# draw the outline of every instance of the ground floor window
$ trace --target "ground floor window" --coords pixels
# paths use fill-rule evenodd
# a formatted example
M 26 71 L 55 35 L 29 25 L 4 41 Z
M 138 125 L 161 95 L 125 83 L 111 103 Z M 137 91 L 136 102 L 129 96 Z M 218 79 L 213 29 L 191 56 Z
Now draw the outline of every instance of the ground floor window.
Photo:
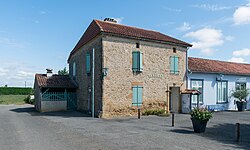
M 199 97 L 199 103 L 203 103 L 203 84 L 203 80 L 196 79 L 192 79 L 191 82 L 191 89 L 200 91 L 202 94 L 198 95 L 200 96 L 194 95 L 192 95 L 192 102 L 193 104 L 197 104 L 197 100 Z
M 217 103 L 224 103 L 228 101 L 228 85 L 227 81 L 217 81 Z
M 142 104 L 142 91 L 143 87 L 141 86 L 135 86 L 131 87 L 133 88 L 133 93 L 132 102 L 132 106 L 141 106 Z
M 240 83 L 236 82 L 236 86 L 235 87 L 236 89 L 240 89 L 241 90 L 246 89 L 246 83 Z

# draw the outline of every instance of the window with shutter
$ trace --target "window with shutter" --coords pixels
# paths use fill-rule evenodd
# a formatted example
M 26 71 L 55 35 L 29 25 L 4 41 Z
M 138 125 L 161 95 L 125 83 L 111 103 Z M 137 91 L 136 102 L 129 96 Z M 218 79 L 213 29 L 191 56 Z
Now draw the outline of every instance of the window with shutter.
M 170 59 L 170 73 L 174 74 L 178 74 L 179 72 L 178 64 L 179 62 L 179 57 L 175 56 L 171 56 Z
M 132 52 L 132 70 L 135 72 L 144 70 L 143 69 L 143 59 L 142 61 L 143 57 L 143 53 L 142 53 L 139 51 L 136 51 Z
M 74 79 L 76 75 L 76 64 L 77 63 L 73 62 L 73 75 Z
M 141 86 L 135 86 L 131 87 L 133 88 L 133 93 L 132 102 L 132 106 L 141 106 L 142 104 L 142 91 L 143 87 Z
M 89 74 L 90 72 L 90 67 L 91 69 L 90 62 L 90 54 L 86 54 L 86 73 Z

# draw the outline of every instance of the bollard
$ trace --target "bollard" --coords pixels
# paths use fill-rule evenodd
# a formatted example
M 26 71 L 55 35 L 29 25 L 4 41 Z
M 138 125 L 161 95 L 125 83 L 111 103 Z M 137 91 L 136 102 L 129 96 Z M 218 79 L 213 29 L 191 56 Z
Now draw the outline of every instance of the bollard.
M 239 142 L 240 138 L 240 123 L 236 123 L 236 142 Z
M 174 113 L 172 113 L 172 125 L 174 128 Z
M 138 119 L 140 119 L 140 108 L 138 108 Z

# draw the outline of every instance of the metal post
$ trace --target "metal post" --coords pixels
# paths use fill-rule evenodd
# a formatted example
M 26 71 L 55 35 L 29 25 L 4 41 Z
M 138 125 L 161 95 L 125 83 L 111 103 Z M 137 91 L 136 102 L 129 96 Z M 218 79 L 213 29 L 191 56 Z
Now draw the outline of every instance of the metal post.
M 236 142 L 239 142 L 240 138 L 240 123 L 236 123 Z
M 195 95 L 197 96 L 197 108 L 199 108 L 199 95 Z
M 94 98 L 95 93 L 94 86 L 94 75 L 95 71 L 94 73 L 95 63 L 95 56 L 94 55 L 95 51 L 93 47 L 92 54 L 92 91 L 91 89 L 92 93 L 92 116 L 94 119 L 94 107 L 95 109 L 94 104 L 95 106 L 94 101 L 95 103 Z
M 141 116 L 140 112 L 140 108 L 138 108 L 138 119 L 140 119 L 140 114 Z
M 172 125 L 174 128 L 174 113 L 172 113 Z

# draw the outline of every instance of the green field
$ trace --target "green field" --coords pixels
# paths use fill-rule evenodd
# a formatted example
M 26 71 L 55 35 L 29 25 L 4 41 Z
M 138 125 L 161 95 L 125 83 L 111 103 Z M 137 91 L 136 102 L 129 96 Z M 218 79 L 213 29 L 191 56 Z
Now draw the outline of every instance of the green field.
M 0 95 L 0 104 L 16 104 L 18 105 L 25 104 L 24 99 L 28 96 L 26 95 Z

